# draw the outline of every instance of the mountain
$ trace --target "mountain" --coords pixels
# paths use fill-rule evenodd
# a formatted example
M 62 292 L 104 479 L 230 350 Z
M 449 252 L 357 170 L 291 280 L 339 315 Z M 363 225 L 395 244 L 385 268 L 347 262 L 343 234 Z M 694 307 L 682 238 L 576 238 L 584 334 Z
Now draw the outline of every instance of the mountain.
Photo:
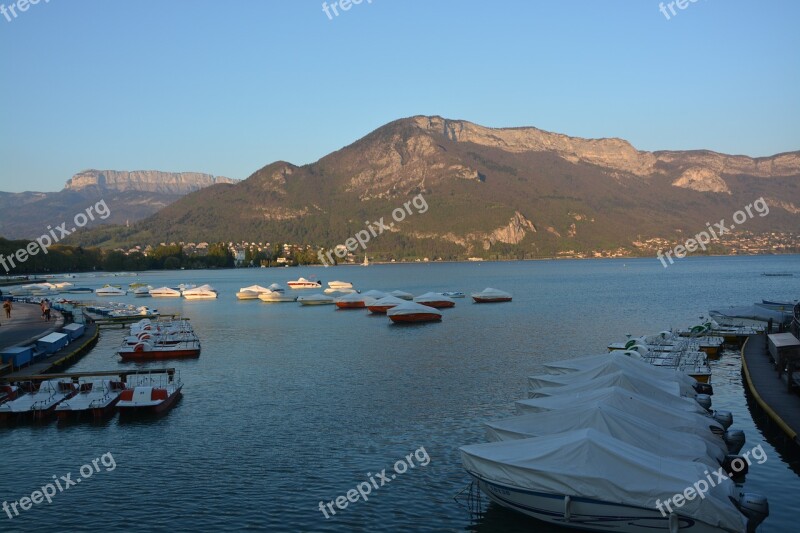
M 34 238 L 46 232 L 46 225 L 56 225 L 64 221 L 71 222 L 74 216 L 104 199 L 111 213 L 105 220 L 98 219 L 89 226 L 104 223 L 124 224 L 142 219 L 153 214 L 186 194 L 220 183 L 230 184 L 237 181 L 228 178 L 199 173 L 171 173 L 156 171 L 139 171 L 87 170 L 74 175 L 67 183 L 62 191 L 52 193 L 34 192 L 10 193 L 0 191 L 0 235 L 9 238 Z
M 531 257 L 625 247 L 649 238 L 686 238 L 725 218 L 764 196 L 771 210 L 765 218 L 756 213 L 740 228 L 756 232 L 787 232 L 797 230 L 800 211 L 800 151 L 756 158 L 705 151 L 640 151 L 623 139 L 583 139 L 531 128 L 489 128 L 461 120 L 417 116 L 391 122 L 350 145 L 303 167 L 280 161 L 265 166 L 240 183 L 193 192 L 129 228 L 105 228 L 80 235 L 79 242 L 109 246 L 177 241 L 253 241 L 296 242 L 333 247 L 382 217 L 389 223 L 393 211 L 420 194 L 429 208 L 423 213 L 415 210 L 369 243 L 369 253 L 397 256 L 406 251 L 432 256 L 452 257 L 509 255 Z

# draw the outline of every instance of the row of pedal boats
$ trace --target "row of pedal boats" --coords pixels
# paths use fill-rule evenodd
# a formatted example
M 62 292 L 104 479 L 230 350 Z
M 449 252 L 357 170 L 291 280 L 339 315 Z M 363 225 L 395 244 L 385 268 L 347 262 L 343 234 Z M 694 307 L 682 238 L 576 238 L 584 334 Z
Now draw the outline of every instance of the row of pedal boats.
M 15 385 L 0 386 L 0 422 L 11 423 L 30 421 L 46 422 L 56 417 L 61 421 L 86 419 L 105 420 L 118 411 L 122 415 L 144 413 L 162 413 L 170 409 L 181 396 L 183 384 L 178 373 L 159 374 L 135 374 L 127 376 L 126 382 L 108 379 L 83 379 L 76 381 L 69 379 L 56 379 L 37 382 L 25 382 Z
M 711 409 L 712 385 L 699 382 L 681 371 L 657 367 L 631 356 L 631 352 L 617 350 L 613 353 L 545 363 L 528 380 L 528 398 L 516 402 L 517 416 L 485 423 L 487 442 L 460 447 L 462 464 L 480 491 L 501 506 L 553 524 L 587 530 L 638 533 L 657 531 L 730 532 L 753 531 L 769 514 L 767 499 L 743 490 L 748 466 L 756 463 L 746 455 L 738 456 L 746 441 L 743 431 L 731 429 L 733 418 L 730 412 Z M 685 494 L 682 505 L 663 505 L 676 494 Z M 690 490 L 704 488 L 703 497 Z M 724 480 L 712 473 L 725 472 Z
M 117 352 L 123 362 L 134 361 L 144 361 L 170 359 L 197 358 L 201 352 L 201 342 L 188 319 L 176 319 L 151 321 L 150 319 L 143 319 L 130 325 L 128 334 L 124 338 Z
M 456 305 L 455 298 L 465 298 L 466 294 L 459 292 L 430 292 L 417 296 L 407 292 L 398 290 L 387 292 L 372 290 L 362 293 L 351 290 L 337 297 L 321 293 L 297 296 L 289 294 L 279 287 L 266 288 L 258 286 L 244 287 L 236 295 L 241 299 L 258 299 L 267 303 L 290 302 L 297 302 L 301 305 L 306 306 L 334 305 L 340 309 L 366 309 L 375 314 L 386 314 L 393 322 L 404 323 L 441 321 L 442 315 L 440 309 L 451 308 Z M 471 295 L 475 303 L 484 303 L 507 302 L 512 300 L 512 295 L 506 292 L 490 288 Z

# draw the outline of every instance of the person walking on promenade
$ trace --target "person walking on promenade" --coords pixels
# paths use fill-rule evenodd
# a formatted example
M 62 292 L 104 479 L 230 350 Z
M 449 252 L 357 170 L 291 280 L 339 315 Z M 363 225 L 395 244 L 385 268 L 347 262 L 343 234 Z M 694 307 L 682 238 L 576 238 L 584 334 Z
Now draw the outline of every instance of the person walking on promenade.
M 45 319 L 45 300 L 42 300 L 41 302 L 40 300 L 41 317 L 44 321 Z
M 5 300 L 3 304 L 3 309 L 5 310 L 6 318 L 9 319 L 11 318 L 11 313 L 13 306 L 10 300 Z
M 45 299 L 44 304 L 44 306 L 45 320 L 49 322 L 51 318 L 51 309 L 49 300 Z

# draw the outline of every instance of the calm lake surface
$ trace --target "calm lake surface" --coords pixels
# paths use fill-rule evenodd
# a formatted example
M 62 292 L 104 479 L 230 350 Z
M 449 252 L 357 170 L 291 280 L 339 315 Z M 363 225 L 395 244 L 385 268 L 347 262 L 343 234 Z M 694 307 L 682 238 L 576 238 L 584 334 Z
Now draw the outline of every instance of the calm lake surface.
M 796 299 L 800 293 L 800 256 L 764 257 L 688 258 L 665 269 L 654 259 L 425 264 L 144 273 L 134 277 L 80 278 L 73 283 L 95 287 L 141 280 L 156 287 L 181 283 L 210 283 L 221 292 L 217 301 L 116 298 L 190 316 L 204 347 L 199 360 L 153 364 L 179 368 L 184 384 L 184 398 L 163 418 L 120 422 L 117 416 L 103 425 L 33 426 L 0 429 L 0 501 L 16 501 L 67 472 L 75 479 L 81 466 L 110 451 L 117 468 L 100 472 L 11 520 L 0 514 L 0 531 L 200 531 L 217 530 L 328 531 L 404 530 L 409 531 L 562 531 L 491 505 L 479 519 L 453 498 L 470 482 L 460 464 L 458 446 L 485 441 L 481 422 L 514 414 L 512 401 L 526 397 L 526 377 L 539 362 L 605 352 L 607 343 L 624 339 L 626 333 L 645 334 L 696 324 L 709 308 L 752 303 L 761 299 Z M 360 289 L 473 292 L 489 286 L 513 292 L 513 303 L 477 306 L 466 298 L 445 312 L 442 323 L 408 327 L 392 326 L 386 316 L 371 316 L 365 311 L 337 311 L 331 306 L 308 307 L 235 300 L 239 287 L 292 280 L 300 276 L 349 281 Z M 751 467 L 746 490 L 768 496 L 771 513 L 760 532 L 796 531 L 795 510 L 800 478 L 755 427 L 744 397 L 738 352 L 730 352 L 714 365 L 715 407 L 734 412 L 734 427 L 746 431 L 745 451 L 761 443 L 769 456 L 764 464 Z M 412 469 L 326 520 L 318 503 L 332 501 L 385 468 L 390 474 L 394 464 L 423 446 L 431 462 Z M 103 330 L 97 347 L 69 371 L 120 369 L 115 352 L 125 330 Z M 765 277 L 763 272 L 793 272 L 795 277 Z

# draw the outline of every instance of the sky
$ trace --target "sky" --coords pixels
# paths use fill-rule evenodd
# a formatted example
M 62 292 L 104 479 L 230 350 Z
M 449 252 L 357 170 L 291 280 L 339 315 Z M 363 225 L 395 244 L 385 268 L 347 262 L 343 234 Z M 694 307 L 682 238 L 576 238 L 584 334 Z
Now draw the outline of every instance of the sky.
M 73 174 L 85 169 L 196 171 L 242 179 L 276 159 L 305 165 L 349 144 L 391 120 L 416 115 L 438 115 L 494 127 L 531 126 L 579 137 L 621 137 L 642 150 L 706 149 L 756 157 L 800 149 L 800 1 L 686 0 L 686 7 L 663 15 L 656 0 L 364 0 L 360 3 L 325 11 L 320 0 L 42 0 L 23 11 L 8 12 L 12 0 L 0 0 L 8 15 L 0 15 L 0 191 L 58 191 Z

